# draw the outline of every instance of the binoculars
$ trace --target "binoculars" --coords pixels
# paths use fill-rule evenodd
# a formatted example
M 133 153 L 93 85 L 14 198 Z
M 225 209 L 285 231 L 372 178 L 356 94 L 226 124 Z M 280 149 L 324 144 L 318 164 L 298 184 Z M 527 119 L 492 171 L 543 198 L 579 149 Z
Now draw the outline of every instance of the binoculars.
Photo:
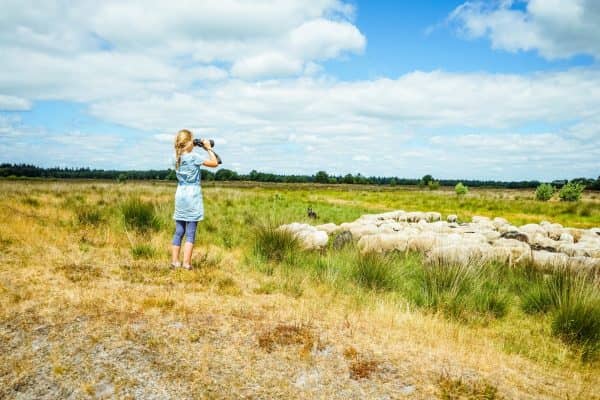
M 194 139 L 193 141 L 193 145 L 196 146 L 203 148 L 205 148 L 203 142 L 206 139 Z M 213 149 L 213 152 L 216 158 L 217 158 L 218 164 L 222 164 L 222 160 L 221 159 L 216 152 L 215 153 Z M 214 140 L 210 139 L 209 142 L 211 146 L 211 148 L 214 147 Z

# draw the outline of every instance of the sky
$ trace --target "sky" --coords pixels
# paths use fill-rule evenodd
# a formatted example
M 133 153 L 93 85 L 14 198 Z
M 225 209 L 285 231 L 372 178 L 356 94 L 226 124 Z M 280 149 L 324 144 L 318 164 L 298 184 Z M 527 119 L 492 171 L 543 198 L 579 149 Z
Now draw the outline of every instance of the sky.
M 173 140 L 178 129 L 190 128 L 196 137 L 213 138 L 224 167 L 244 173 L 254 170 L 284 174 L 313 174 L 320 169 L 336 175 L 355 174 L 416 178 L 428 174 L 444 179 L 549 180 L 600 176 L 600 2 L 596 0 L 517 0 L 401 2 L 397 1 L 281 0 L 164 1 L 160 0 L 51 1 L 0 0 L 0 162 L 35 164 L 39 166 L 84 167 L 111 169 L 166 169 L 173 165 Z

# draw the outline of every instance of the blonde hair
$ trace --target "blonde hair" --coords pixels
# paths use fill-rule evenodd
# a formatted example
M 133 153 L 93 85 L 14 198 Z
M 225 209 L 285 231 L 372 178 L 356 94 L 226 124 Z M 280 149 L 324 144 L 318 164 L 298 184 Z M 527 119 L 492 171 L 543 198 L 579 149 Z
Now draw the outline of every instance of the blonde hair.
M 174 145 L 175 149 L 176 161 L 176 169 L 178 169 L 180 165 L 181 157 L 184 149 L 189 146 L 189 144 L 193 141 L 193 137 L 192 132 L 186 129 L 183 129 L 178 132 L 176 136 Z

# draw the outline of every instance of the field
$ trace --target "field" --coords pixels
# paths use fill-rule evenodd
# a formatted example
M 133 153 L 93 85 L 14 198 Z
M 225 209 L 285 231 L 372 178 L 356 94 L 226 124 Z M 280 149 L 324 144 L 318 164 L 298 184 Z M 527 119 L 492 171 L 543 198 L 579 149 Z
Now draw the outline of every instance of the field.
M 381 188 L 354 186 L 218 184 L 210 183 L 203 187 L 206 219 L 199 225 L 193 271 L 168 269 L 175 184 L 166 182 L 36 181 L 0 180 L 0 398 L 177 398 L 320 398 L 329 399 L 402 398 L 427 399 L 600 399 L 600 324 L 599 285 L 591 278 L 549 276 L 522 266 L 484 265 L 478 273 L 457 271 L 449 287 L 430 284 L 443 278 L 424 267 L 420 254 L 362 255 L 351 245 L 341 250 L 303 251 L 290 238 L 271 229 L 281 223 L 310 222 L 305 211 L 310 205 L 319 215 L 318 223 L 351 221 L 363 214 L 400 209 L 454 213 L 466 221 L 471 215 L 502 216 L 516 225 L 546 220 L 577 228 L 600 227 L 600 193 L 586 193 L 580 203 L 535 202 L 532 190 L 473 189 L 462 199 L 449 190 L 430 191 L 411 188 Z M 580 282 L 579 290 L 587 296 L 581 303 L 581 329 L 575 332 L 559 322 L 566 302 L 540 303 L 548 281 Z

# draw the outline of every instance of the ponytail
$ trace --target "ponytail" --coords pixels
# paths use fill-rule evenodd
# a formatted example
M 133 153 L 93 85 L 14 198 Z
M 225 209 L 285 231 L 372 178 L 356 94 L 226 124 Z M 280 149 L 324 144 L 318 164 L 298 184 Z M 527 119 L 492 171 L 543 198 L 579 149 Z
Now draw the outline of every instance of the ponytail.
M 178 132 L 176 136 L 174 147 L 175 147 L 176 163 L 176 171 L 179 167 L 181 162 L 181 156 L 184 150 L 189 144 L 193 139 L 192 133 L 188 129 L 183 129 Z

